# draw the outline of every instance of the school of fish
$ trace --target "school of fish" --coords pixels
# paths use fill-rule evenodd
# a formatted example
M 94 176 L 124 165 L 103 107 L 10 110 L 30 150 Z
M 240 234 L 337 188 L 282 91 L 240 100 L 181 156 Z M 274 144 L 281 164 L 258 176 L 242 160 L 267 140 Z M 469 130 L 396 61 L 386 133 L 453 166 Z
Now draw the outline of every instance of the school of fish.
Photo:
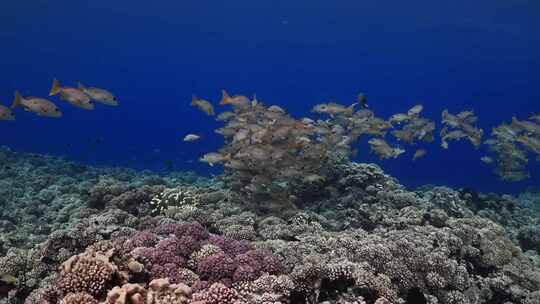
M 406 153 L 405 145 L 414 147 L 411 160 L 415 161 L 425 156 L 428 151 L 422 145 L 435 141 L 436 122 L 421 116 L 424 108 L 422 104 L 416 104 L 405 112 L 393 114 L 387 119 L 376 116 L 363 93 L 358 94 L 356 102 L 347 106 L 334 102 L 316 104 L 311 111 L 319 115 L 327 115 L 327 119 L 293 118 L 282 108 L 276 105 L 267 106 L 257 100 L 243 95 L 230 95 L 223 89 L 220 106 L 231 106 L 230 110 L 217 114 L 211 102 L 193 95 L 190 104 L 225 125 L 215 131 L 226 139 L 225 146 L 219 151 L 206 154 L 199 159 L 211 165 L 223 164 L 226 169 L 235 170 L 246 183 L 242 186 L 254 193 L 275 191 L 269 185 L 289 183 L 291 178 L 302 178 L 306 180 L 319 182 L 325 179 L 317 175 L 322 163 L 331 158 L 356 156 L 358 152 L 354 145 L 362 136 L 366 137 L 372 153 L 382 159 L 395 159 Z M 482 141 L 485 132 L 476 126 L 478 118 L 472 109 L 453 114 L 446 109 L 441 114 L 440 146 L 444 149 L 449 149 L 449 141 L 468 140 L 477 150 L 484 144 L 492 155 L 483 155 L 479 160 L 488 165 L 495 165 L 495 173 L 504 181 L 520 181 L 530 176 L 526 169 L 529 153 L 536 155 L 535 160 L 540 161 L 540 114 L 534 114 L 526 119 L 512 118 L 511 122 L 502 124 L 492 129 L 489 139 Z M 55 78 L 48 96 L 58 95 L 60 100 L 84 110 L 95 110 L 95 102 L 111 106 L 118 106 L 118 100 L 113 94 L 104 89 L 86 86 L 79 82 L 77 87 L 64 86 Z M 0 121 L 13 121 L 17 118 L 13 110 L 20 107 L 41 117 L 60 118 L 63 114 L 59 107 L 52 101 L 42 97 L 24 96 L 17 90 L 10 108 L 0 104 Z M 187 134 L 182 141 L 191 142 L 199 140 L 201 136 L 197 134 Z M 395 140 L 387 139 L 388 132 Z
M 94 102 L 96 102 L 111 106 L 118 106 L 118 100 L 112 93 L 104 89 L 92 87 L 87 87 L 79 82 L 77 87 L 62 86 L 58 80 L 54 78 L 49 96 L 59 95 L 59 99 L 79 108 L 86 110 L 95 110 Z M 23 96 L 16 90 L 14 99 L 10 107 L 5 106 L 0 104 L 0 120 L 9 121 L 15 120 L 14 109 L 21 107 L 26 111 L 31 112 L 41 117 L 60 118 L 63 114 L 59 107 L 52 101 L 42 97 L 28 96 Z
M 220 106 L 230 105 L 233 109 L 217 114 L 216 120 L 225 123 L 224 127 L 215 130 L 225 138 L 225 146 L 219 151 L 206 154 L 199 159 L 211 165 L 222 164 L 225 168 L 236 172 L 245 183 L 241 186 L 250 193 L 271 192 L 276 190 L 270 186 L 290 183 L 291 179 L 310 176 L 309 180 L 320 181 L 325 177 L 315 178 L 322 163 L 332 157 L 354 157 L 359 152 L 352 145 L 361 137 L 365 135 L 372 152 L 381 159 L 395 159 L 406 153 L 405 145 L 414 147 L 411 159 L 415 161 L 427 155 L 428 151 L 423 145 L 435 142 L 436 122 L 421 115 L 425 107 L 421 104 L 416 104 L 404 112 L 391 115 L 388 119 L 377 117 L 372 109 L 368 107 L 367 100 L 363 93 L 358 94 L 356 102 L 347 106 L 334 102 L 317 104 L 312 108 L 312 112 L 321 115 L 327 115 L 327 119 L 293 118 L 282 108 L 276 105 L 266 106 L 254 97 L 251 99 L 242 95 L 231 96 L 223 89 Z M 472 109 L 453 114 L 446 109 L 441 112 L 441 129 L 439 133 L 440 146 L 444 149 L 449 149 L 449 141 L 467 140 L 477 150 L 484 144 L 493 155 L 484 155 L 479 159 L 483 163 L 496 166 L 494 171 L 504 181 L 520 181 L 530 176 L 524 168 L 528 162 L 527 151 L 536 155 L 536 160 L 540 159 L 540 115 L 534 114 L 529 119 L 519 120 L 514 117 L 511 123 L 504 123 L 492 130 L 490 139 L 483 142 L 484 130 L 476 126 L 478 118 Z M 193 96 L 192 105 L 209 115 L 214 116 L 216 112 L 211 102 Z M 198 135 L 192 139 L 184 139 L 188 141 L 199 139 Z M 387 138 L 388 132 L 394 140 Z

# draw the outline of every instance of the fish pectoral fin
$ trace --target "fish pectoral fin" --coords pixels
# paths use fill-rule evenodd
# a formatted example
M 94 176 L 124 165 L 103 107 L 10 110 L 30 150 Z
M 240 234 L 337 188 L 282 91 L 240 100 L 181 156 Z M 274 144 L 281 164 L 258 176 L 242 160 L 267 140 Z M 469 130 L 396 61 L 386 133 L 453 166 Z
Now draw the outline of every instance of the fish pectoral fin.
M 68 98 L 68 94 L 67 94 L 63 91 L 61 91 L 60 94 L 60 99 L 62 100 L 66 100 Z

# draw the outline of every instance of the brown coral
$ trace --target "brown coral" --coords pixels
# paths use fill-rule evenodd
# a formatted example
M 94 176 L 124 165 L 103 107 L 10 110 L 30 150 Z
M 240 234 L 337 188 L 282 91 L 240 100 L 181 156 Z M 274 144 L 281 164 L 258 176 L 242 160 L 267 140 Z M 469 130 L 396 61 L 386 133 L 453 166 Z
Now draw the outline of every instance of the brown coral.
M 62 271 L 56 285 L 59 290 L 64 294 L 85 292 L 93 296 L 99 296 L 104 294 L 112 280 L 113 275 L 116 271 L 116 266 L 110 263 L 107 256 L 99 254 L 92 255 L 84 253 L 72 257 L 62 264 Z
M 138 284 L 125 284 L 121 287 L 116 286 L 108 292 L 107 297 L 106 304 L 147 304 L 147 292 L 145 288 Z
M 98 301 L 96 300 L 90 295 L 86 293 L 71 293 L 64 297 L 60 303 L 61 304 L 98 304 Z

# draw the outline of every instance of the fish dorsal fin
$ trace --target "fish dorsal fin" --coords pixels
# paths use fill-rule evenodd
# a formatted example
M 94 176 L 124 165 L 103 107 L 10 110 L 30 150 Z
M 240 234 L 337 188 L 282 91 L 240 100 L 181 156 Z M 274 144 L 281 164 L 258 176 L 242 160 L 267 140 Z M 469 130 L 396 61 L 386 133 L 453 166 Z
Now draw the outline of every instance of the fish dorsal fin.
M 79 80 L 78 85 L 78 89 L 82 90 L 86 90 L 86 88 Z

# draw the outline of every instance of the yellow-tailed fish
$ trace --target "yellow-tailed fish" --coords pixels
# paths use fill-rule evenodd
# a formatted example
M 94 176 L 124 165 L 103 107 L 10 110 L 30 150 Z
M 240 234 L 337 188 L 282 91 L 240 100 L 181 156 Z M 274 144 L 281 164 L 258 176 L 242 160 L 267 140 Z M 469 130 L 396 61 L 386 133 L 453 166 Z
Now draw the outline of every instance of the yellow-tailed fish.
M 95 105 L 91 102 L 91 98 L 86 93 L 79 89 L 70 87 L 62 87 L 57 79 L 54 79 L 53 82 L 52 87 L 50 91 L 49 96 L 60 94 L 60 99 L 68 102 L 74 106 L 80 108 L 87 110 L 93 110 Z
M 104 89 L 93 87 L 87 87 L 80 82 L 79 81 L 78 86 L 79 90 L 83 91 L 86 94 L 91 97 L 92 100 L 111 106 L 118 106 L 118 101 L 116 97 L 110 92 Z
M 46 99 L 37 97 L 22 97 L 18 91 L 16 91 L 14 100 L 11 107 L 13 109 L 20 106 L 24 108 L 27 111 L 32 112 L 40 116 L 58 118 L 62 116 L 62 113 L 56 105 L 52 102 Z

